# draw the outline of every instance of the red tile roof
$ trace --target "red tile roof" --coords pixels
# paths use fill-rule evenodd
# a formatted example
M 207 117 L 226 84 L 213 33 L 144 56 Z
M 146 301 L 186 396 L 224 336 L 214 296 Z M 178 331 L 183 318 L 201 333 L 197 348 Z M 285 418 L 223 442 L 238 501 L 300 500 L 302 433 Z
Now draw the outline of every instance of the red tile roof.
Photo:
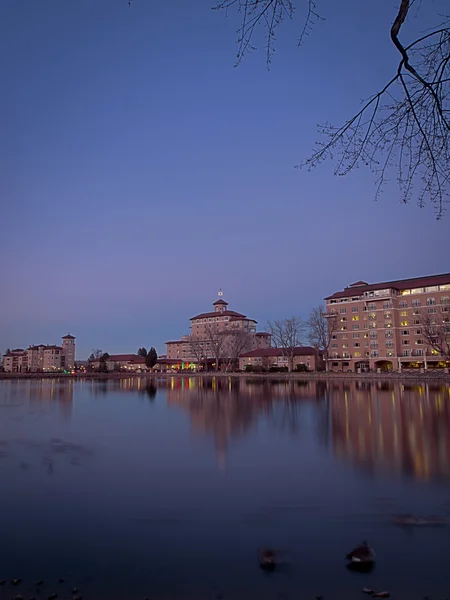
M 256 331 L 255 336 L 260 336 L 271 337 L 271 334 L 266 332 L 257 332 Z
M 435 285 L 450 284 L 450 273 L 445 274 L 433 275 L 427 276 L 393 281 L 370 284 L 366 284 L 365 282 L 358 282 L 347 287 L 343 290 L 335 293 L 325 298 L 325 300 L 349 297 L 362 294 L 365 292 L 390 288 L 391 289 L 402 290 L 412 288 L 426 287 Z
M 225 310 L 219 313 L 215 312 L 213 312 L 201 313 L 191 318 L 190 320 L 196 320 L 202 318 L 216 317 L 220 315 L 221 316 L 237 317 L 242 318 L 246 318 L 246 316 L 240 313 L 230 310 Z
M 73 336 L 69 334 L 68 334 L 64 336 L 62 336 L 62 339 L 76 339 L 75 336 Z
M 177 344 L 186 343 L 182 340 L 177 340 L 175 341 L 168 341 L 164 343 L 166 344 Z
M 145 364 L 145 359 L 139 355 L 133 354 L 119 354 L 115 355 L 110 355 L 106 360 L 109 362 L 130 362 L 134 363 Z M 93 362 L 100 362 L 100 358 L 96 358 Z
M 281 348 L 273 348 L 261 349 L 256 349 L 246 353 L 241 354 L 240 358 L 260 357 L 281 356 L 284 354 Z M 303 346 L 294 348 L 294 356 L 298 356 L 315 355 L 315 351 L 314 348 L 307 346 Z
M 228 305 L 228 303 L 222 299 L 220 299 L 216 300 L 213 304 L 214 305 Z

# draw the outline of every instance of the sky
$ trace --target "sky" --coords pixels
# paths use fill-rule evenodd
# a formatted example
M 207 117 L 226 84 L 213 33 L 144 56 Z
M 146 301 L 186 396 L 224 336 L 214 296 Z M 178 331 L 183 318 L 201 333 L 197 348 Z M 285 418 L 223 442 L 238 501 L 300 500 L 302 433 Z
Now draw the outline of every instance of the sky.
M 85 359 L 95 347 L 111 353 L 135 352 L 139 346 L 155 346 L 159 354 L 165 351 L 164 342 L 188 333 L 190 316 L 209 310 L 221 287 L 230 308 L 256 319 L 263 330 L 268 320 L 298 315 L 303 318 L 326 296 L 357 280 L 376 282 L 450 271 L 449 213 L 437 222 L 433 208 L 401 204 L 394 180 L 375 203 L 373 174 L 363 168 L 343 177 L 333 176 L 333 162 L 326 162 L 312 172 L 293 168 L 309 155 L 317 138 L 316 125 L 327 121 L 340 124 L 357 110 L 361 103 L 391 77 L 399 58 L 389 39 L 389 28 L 395 16 L 395 3 L 322 0 L 318 6 L 326 20 L 317 24 L 301 49 L 296 47 L 304 6 L 299 0 L 297 18 L 281 27 L 270 71 L 265 68 L 263 32 L 254 40 L 258 48 L 235 69 L 237 15 L 210 10 L 215 0 L 133 0 L 131 7 L 126 0 L 3 0 L 0 4 L 0 254 L 0 351 L 36 343 L 57 343 L 68 331 L 77 337 L 77 358 Z M 404 40 L 436 22 L 435 15 L 444 12 L 445 2 L 438 0 L 410 17 Z

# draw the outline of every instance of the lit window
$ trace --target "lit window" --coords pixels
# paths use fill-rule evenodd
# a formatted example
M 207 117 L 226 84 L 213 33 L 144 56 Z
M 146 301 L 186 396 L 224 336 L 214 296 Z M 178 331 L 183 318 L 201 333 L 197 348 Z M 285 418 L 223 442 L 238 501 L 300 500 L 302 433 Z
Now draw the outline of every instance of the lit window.
M 359 320 L 359 316 L 355 315 L 357 316 L 353 316 L 352 319 L 353 321 L 357 321 Z

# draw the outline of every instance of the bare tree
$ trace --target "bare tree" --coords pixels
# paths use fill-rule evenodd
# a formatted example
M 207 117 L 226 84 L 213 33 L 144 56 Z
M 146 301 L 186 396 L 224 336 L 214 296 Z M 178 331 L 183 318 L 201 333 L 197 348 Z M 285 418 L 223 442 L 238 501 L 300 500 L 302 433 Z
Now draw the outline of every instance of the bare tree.
M 198 338 L 191 335 L 189 338 L 189 350 L 191 355 L 195 358 L 198 368 L 204 365 L 206 370 L 207 366 L 208 350 L 207 346 L 207 342 L 202 338 Z
M 328 361 L 328 353 L 333 333 L 335 332 L 338 324 L 338 318 L 336 314 L 328 313 L 326 312 L 326 308 L 322 306 L 318 306 L 313 309 L 307 322 L 308 330 L 308 341 L 315 349 L 317 353 L 317 358 L 321 352 L 325 362 L 325 366 L 327 373 L 329 368 Z
M 421 323 L 421 333 L 427 345 L 433 350 L 443 357 L 444 361 L 450 361 L 450 321 L 449 312 L 443 311 L 441 307 L 437 307 L 436 313 L 430 314 L 424 310 L 421 313 L 420 319 Z
M 282 355 L 288 359 L 288 370 L 290 373 L 293 369 L 293 363 L 295 348 L 303 345 L 303 338 L 305 330 L 305 323 L 299 318 L 294 316 L 290 318 L 282 320 L 270 322 L 268 324 L 268 329 L 271 334 L 273 340 L 278 348 L 281 349 Z
M 239 356 L 244 352 L 250 350 L 251 342 L 251 334 L 244 328 L 238 327 L 234 327 L 225 332 L 224 356 L 223 358 L 226 370 L 235 370 L 239 360 Z
M 368 166 L 376 178 L 376 199 L 392 175 L 398 182 L 401 202 L 408 203 L 414 195 L 420 207 L 429 202 L 434 208 L 438 219 L 442 218 L 450 192 L 450 71 L 450 16 L 437 16 L 438 25 L 406 45 L 400 39 L 401 30 L 415 0 L 399 0 L 399 7 L 390 30 L 390 39 L 400 56 L 392 77 L 377 93 L 364 102 L 361 109 L 341 126 L 336 127 L 329 123 L 318 126 L 319 134 L 325 137 L 310 157 L 297 166 L 312 169 L 326 159 L 336 160 L 335 174 L 343 175 L 360 166 Z M 277 27 L 286 19 L 294 18 L 297 1 L 289 0 L 220 0 L 214 9 L 236 9 L 241 15 L 241 25 L 238 31 L 238 45 L 237 64 L 247 52 L 256 48 L 252 41 L 256 29 L 260 24 L 265 28 L 266 65 L 270 66 Z M 313 0 L 304 0 L 306 13 L 299 39 L 300 46 L 314 23 L 321 19 Z M 418 10 L 425 10 L 420 2 Z
M 220 363 L 223 358 L 225 344 L 226 342 L 226 337 L 223 332 L 219 327 L 217 323 L 211 323 L 205 326 L 205 340 L 208 344 L 208 349 L 211 356 L 215 362 L 215 370 L 218 371 L 219 369 Z

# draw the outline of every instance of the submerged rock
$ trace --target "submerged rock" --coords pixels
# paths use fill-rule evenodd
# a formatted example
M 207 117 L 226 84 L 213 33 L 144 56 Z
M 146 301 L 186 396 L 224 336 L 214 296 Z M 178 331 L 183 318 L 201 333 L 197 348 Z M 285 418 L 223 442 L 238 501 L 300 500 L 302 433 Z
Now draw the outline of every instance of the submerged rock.
M 373 595 L 374 594 L 374 590 L 373 590 L 369 588 L 365 588 L 365 587 L 362 589 L 363 593 L 370 595 Z
M 375 593 L 371 596 L 374 598 L 388 598 L 390 595 L 390 593 L 386 591 L 380 591 L 382 592 Z
M 22 580 L 19 578 L 15 578 L 17 579 L 13 579 L 11 583 L 14 585 L 16 585 L 20 584 Z
M 58 598 L 58 594 L 56 593 L 52 594 L 48 597 L 48 600 L 56 600 L 54 599 Z

